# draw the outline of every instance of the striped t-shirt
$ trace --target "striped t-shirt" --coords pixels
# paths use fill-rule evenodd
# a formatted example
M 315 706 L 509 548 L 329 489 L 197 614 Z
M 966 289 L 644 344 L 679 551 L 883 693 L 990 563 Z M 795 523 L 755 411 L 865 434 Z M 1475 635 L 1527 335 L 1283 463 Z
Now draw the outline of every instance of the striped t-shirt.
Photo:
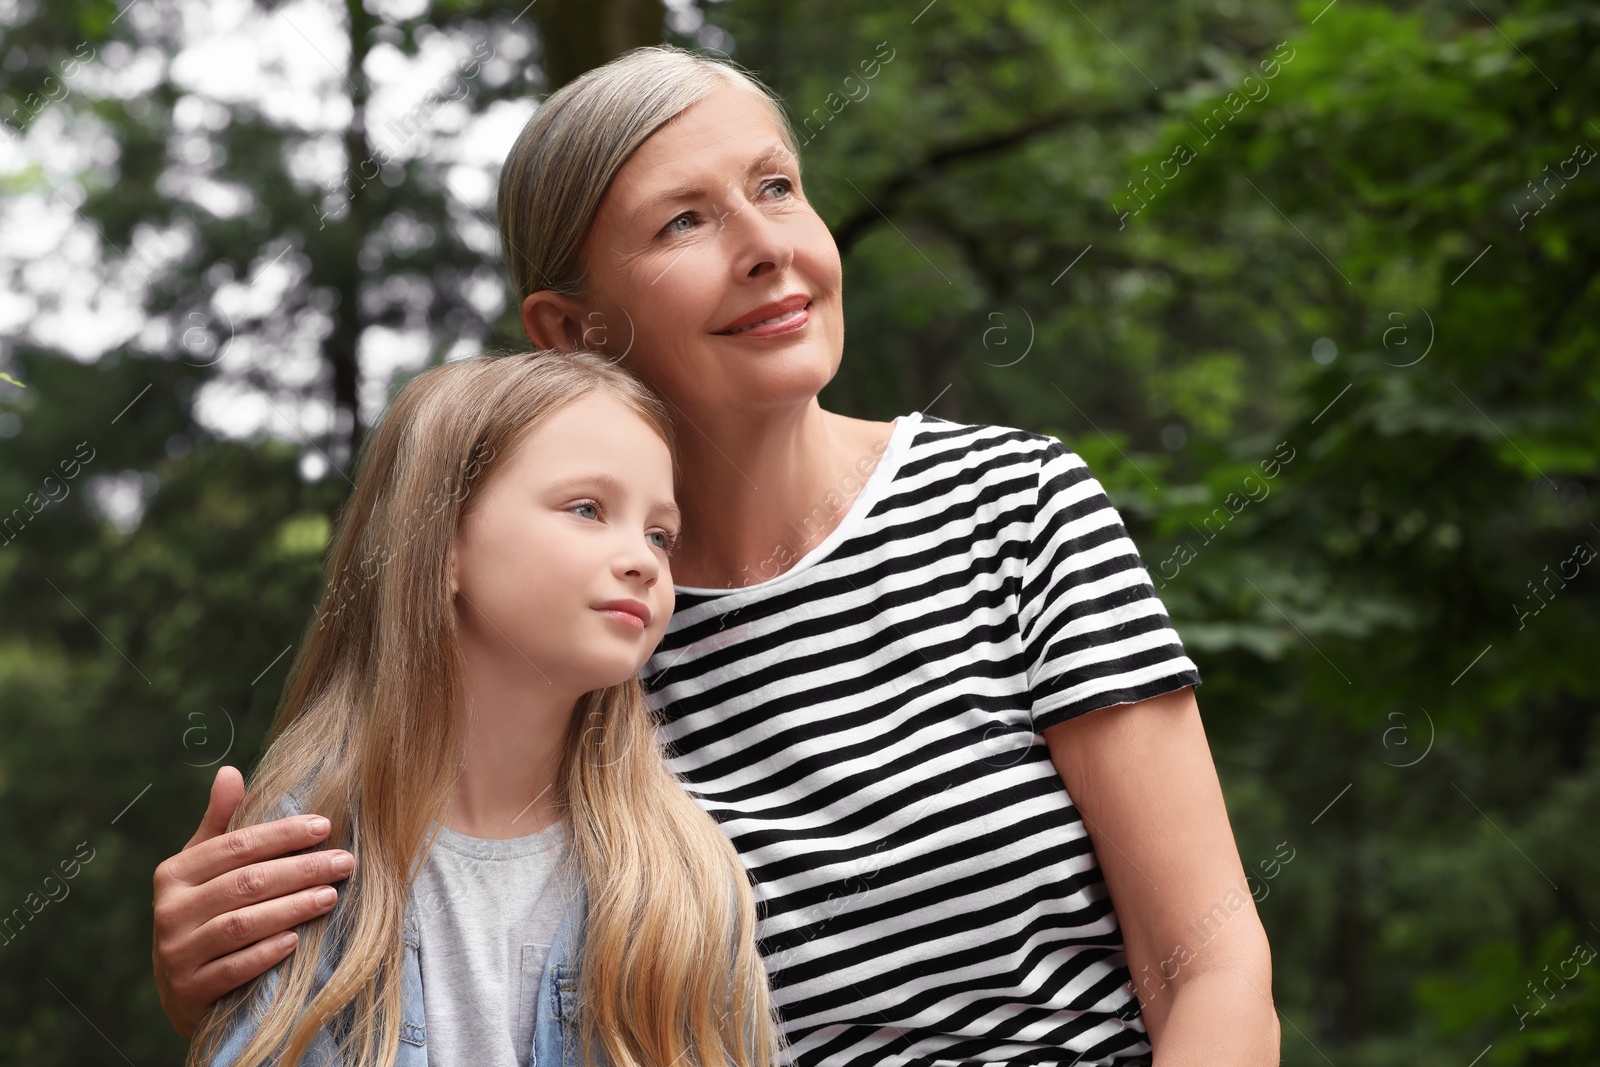
M 757 885 L 759 939 L 795 1064 L 836 1066 L 1149 1064 L 1151 1056 L 1115 915 L 1086 830 L 1038 732 L 1079 714 L 1200 684 L 1115 508 L 1081 459 L 1053 438 L 1008 427 L 966 425 L 916 413 L 897 420 L 883 455 L 835 529 L 784 573 L 758 584 L 722 590 L 677 587 L 675 616 L 643 673 L 677 772 L 731 838 Z

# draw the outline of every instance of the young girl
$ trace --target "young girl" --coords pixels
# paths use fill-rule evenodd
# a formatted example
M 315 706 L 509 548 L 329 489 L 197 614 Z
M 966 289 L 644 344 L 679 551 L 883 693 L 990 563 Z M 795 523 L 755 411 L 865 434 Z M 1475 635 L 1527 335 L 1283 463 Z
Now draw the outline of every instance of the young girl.
M 661 639 L 674 603 L 667 555 L 678 538 L 670 422 L 658 399 L 612 361 L 585 352 L 474 358 L 425 371 L 404 388 L 364 450 L 355 490 L 337 527 L 319 614 L 299 652 L 261 764 L 235 826 L 305 810 L 329 817 L 329 844 L 355 854 L 355 868 L 331 914 L 300 926 L 298 949 L 281 964 L 218 1005 L 191 1044 L 189 1064 L 522 1065 L 610 1064 L 614 1067 L 768 1066 L 778 1055 L 765 973 L 754 945 L 754 897 L 735 850 L 667 769 L 637 673 Z

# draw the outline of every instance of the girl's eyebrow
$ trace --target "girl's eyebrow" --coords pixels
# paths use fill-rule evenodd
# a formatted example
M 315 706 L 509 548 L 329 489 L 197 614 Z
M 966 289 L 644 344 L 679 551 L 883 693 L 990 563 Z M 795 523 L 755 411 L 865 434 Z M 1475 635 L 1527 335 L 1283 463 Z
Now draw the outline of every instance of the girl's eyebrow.
M 626 493 L 626 489 L 618 479 L 608 473 L 597 472 L 565 478 L 551 485 L 551 492 L 563 493 L 577 491 L 594 487 L 600 487 L 614 494 L 621 495 Z M 668 513 L 677 521 L 681 522 L 681 512 L 674 502 L 667 500 L 660 500 L 654 505 L 654 509 Z

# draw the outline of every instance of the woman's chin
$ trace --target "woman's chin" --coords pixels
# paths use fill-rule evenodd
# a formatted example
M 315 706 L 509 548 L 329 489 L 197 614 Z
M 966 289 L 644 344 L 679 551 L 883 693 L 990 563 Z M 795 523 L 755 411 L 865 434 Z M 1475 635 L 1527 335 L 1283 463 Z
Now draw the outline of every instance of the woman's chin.
M 717 410 L 745 409 L 768 410 L 805 405 L 815 398 L 836 374 L 840 361 L 838 354 L 810 345 L 795 345 L 783 350 L 755 351 L 745 358 L 723 359 L 719 382 L 719 398 L 712 406 Z

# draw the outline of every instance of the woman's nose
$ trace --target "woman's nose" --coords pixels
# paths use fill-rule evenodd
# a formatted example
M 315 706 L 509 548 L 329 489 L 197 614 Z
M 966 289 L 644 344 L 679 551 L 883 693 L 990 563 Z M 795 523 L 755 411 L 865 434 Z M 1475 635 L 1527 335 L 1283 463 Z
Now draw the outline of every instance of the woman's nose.
M 736 277 L 751 278 L 788 269 L 794 259 L 794 243 L 783 221 L 770 217 L 755 204 L 746 203 L 738 210 L 725 217 L 724 226 L 732 242 L 735 257 L 733 265 Z

